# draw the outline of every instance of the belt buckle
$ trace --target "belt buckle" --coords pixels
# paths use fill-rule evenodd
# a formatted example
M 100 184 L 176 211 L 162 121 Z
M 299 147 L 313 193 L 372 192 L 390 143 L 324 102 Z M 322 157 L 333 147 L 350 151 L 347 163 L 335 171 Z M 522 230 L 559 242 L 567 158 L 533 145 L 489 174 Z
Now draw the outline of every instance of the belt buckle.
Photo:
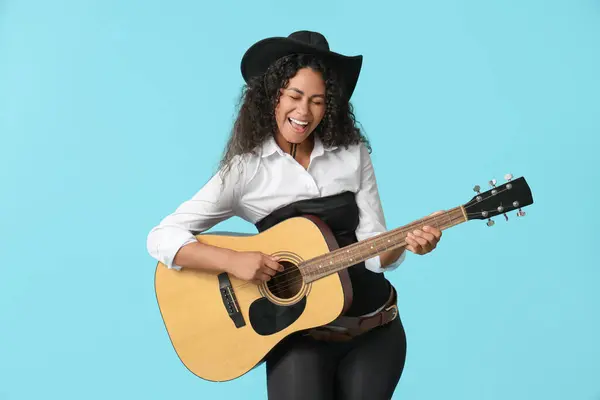
M 392 318 L 389 320 L 391 321 L 395 319 L 398 315 L 398 309 L 396 304 L 393 304 L 385 308 L 385 311 L 388 312 L 388 311 L 393 310 Z

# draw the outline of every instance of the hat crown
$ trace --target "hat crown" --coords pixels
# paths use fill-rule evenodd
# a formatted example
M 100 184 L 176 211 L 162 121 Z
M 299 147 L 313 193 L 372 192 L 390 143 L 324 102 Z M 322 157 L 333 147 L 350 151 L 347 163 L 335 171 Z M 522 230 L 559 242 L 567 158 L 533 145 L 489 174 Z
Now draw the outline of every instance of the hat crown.
M 306 30 L 298 30 L 285 37 L 280 36 L 265 38 L 253 44 L 245 53 L 242 59 L 240 68 L 244 80 L 248 83 L 251 78 L 264 76 L 276 61 L 293 54 L 310 54 L 318 57 L 330 67 L 336 71 L 342 88 L 343 96 L 349 99 L 354 91 L 362 66 L 363 55 L 348 56 L 331 51 L 329 44 L 324 35 L 318 32 Z
M 328 42 L 322 33 L 304 30 L 294 32 L 287 37 L 290 39 L 292 39 L 326 51 L 330 51 Z

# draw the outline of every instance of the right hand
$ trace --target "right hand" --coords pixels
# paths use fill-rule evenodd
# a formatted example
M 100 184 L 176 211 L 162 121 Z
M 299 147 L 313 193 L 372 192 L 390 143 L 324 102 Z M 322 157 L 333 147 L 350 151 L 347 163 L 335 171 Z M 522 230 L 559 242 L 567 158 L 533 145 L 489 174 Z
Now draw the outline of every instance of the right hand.
M 284 271 L 284 267 L 278 263 L 279 258 L 256 251 L 252 251 L 250 252 L 239 252 L 235 254 L 231 261 L 230 267 L 228 272 L 232 274 L 239 279 L 247 281 L 252 281 L 258 284 L 262 282 L 268 281 L 278 272 Z

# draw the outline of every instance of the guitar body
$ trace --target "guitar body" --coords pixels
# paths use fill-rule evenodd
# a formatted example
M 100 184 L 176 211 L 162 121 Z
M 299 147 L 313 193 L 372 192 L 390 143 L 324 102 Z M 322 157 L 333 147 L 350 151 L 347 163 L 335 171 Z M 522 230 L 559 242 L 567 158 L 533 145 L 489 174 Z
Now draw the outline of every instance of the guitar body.
M 296 266 L 301 262 L 337 249 L 335 238 L 324 223 L 311 216 L 288 219 L 256 235 L 239 236 L 232 234 L 204 234 L 196 236 L 200 242 L 219 247 L 242 251 L 257 251 L 281 257 L 280 263 L 285 266 L 285 271 L 279 273 L 271 281 L 259 285 L 240 280 L 231 275 L 189 269 L 171 270 L 159 262 L 155 277 L 155 290 L 160 311 L 170 339 L 179 358 L 188 369 L 197 376 L 210 381 L 227 381 L 241 376 L 261 363 L 266 355 L 285 337 L 296 332 L 327 324 L 334 320 L 351 305 L 351 288 L 346 270 L 306 284 Z

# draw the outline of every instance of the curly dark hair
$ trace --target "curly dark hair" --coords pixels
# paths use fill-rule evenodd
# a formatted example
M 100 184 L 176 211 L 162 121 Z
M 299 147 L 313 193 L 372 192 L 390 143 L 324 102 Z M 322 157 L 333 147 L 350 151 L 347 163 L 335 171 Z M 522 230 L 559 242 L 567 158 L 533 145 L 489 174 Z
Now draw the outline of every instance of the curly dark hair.
M 249 153 L 255 154 L 256 150 L 270 135 L 274 135 L 278 130 L 275 118 L 275 108 L 279 101 L 280 89 L 286 87 L 289 81 L 301 68 L 308 67 L 315 71 L 320 72 L 324 80 L 326 89 L 326 109 L 323 119 L 312 133 L 320 138 L 325 146 L 348 146 L 354 144 L 364 143 L 370 152 L 371 148 L 369 141 L 357 126 L 357 122 L 350 101 L 344 98 L 335 70 L 329 67 L 321 60 L 313 56 L 297 54 L 281 58 L 271 65 L 264 75 L 251 78 L 243 88 L 238 105 L 239 111 L 219 166 L 223 171 L 227 170 L 234 156 Z

